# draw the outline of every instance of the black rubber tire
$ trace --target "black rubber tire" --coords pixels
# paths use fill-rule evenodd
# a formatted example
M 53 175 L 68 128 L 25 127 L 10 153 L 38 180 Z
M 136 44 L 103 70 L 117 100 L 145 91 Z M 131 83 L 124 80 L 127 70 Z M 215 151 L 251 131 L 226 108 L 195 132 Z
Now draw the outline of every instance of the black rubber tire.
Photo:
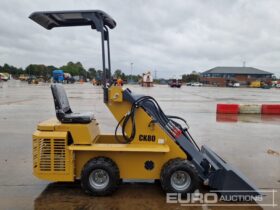
M 194 165 L 189 161 L 185 159 L 175 158 L 177 159 L 172 159 L 165 163 L 163 167 L 162 167 L 160 179 L 162 188 L 166 193 L 181 193 L 182 195 L 186 195 L 187 193 L 191 193 L 195 191 L 198 187 L 200 182 L 200 177 L 199 179 L 198 173 Z M 171 177 L 174 172 L 179 170 L 184 171 L 188 173 L 191 179 L 191 182 L 188 188 L 182 191 L 179 191 L 172 187 L 171 182 Z
M 120 175 L 119 170 L 115 162 L 110 159 L 106 157 L 99 157 L 92 159 L 87 162 L 84 167 L 81 174 L 81 185 L 85 192 L 92 195 L 97 196 L 104 196 L 112 194 L 118 187 L 120 183 Z M 89 178 L 92 171 L 98 169 L 102 169 L 106 171 L 108 173 L 109 177 L 109 182 L 107 186 L 103 189 L 99 189 L 93 188 L 95 187 L 90 184 Z

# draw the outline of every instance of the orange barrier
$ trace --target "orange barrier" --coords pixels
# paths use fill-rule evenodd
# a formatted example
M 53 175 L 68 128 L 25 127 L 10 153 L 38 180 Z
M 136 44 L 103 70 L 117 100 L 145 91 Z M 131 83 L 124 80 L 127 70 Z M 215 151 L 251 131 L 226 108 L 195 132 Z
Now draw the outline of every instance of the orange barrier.
M 217 113 L 220 114 L 238 114 L 239 112 L 239 105 L 237 104 L 217 104 Z
M 265 114 L 276 115 L 280 115 L 280 104 L 264 104 L 260 105 L 256 104 L 240 104 L 242 105 L 236 104 L 217 104 L 217 114 Z
M 266 123 L 268 122 L 272 124 L 279 124 L 280 122 L 280 115 L 270 114 L 216 114 L 216 122 L 229 123 L 245 122 L 246 123 Z
M 272 114 L 276 115 L 280 114 L 280 105 L 278 104 L 263 104 L 262 106 L 261 113 L 264 114 Z

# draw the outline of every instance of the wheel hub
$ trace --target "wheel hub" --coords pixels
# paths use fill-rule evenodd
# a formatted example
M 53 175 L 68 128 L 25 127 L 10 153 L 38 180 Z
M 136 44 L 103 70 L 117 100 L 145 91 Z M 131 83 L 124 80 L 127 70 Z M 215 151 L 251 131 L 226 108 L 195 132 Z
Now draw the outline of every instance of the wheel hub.
M 189 174 L 185 171 L 178 170 L 180 171 L 175 171 L 171 176 L 171 186 L 176 190 L 181 191 L 185 190 L 190 186 L 191 182 L 191 178 Z
M 105 170 L 101 169 L 96 169 L 92 171 L 89 177 L 89 182 L 92 187 L 96 189 L 104 189 L 109 183 L 109 176 L 107 172 Z

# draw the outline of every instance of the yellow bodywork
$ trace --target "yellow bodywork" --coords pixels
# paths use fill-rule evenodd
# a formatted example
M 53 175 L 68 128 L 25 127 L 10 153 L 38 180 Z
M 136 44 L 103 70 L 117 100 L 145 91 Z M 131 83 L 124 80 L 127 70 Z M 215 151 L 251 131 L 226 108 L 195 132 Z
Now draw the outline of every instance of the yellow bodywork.
M 261 81 L 252 81 L 250 85 L 251 88 L 260 88 L 261 86 Z
M 159 179 L 162 166 L 169 160 L 175 158 L 187 158 L 186 154 L 179 147 L 168 134 L 166 134 L 158 123 L 153 123 L 151 117 L 140 107 L 136 112 L 136 132 L 135 139 L 129 144 L 124 144 L 117 142 L 113 134 L 100 134 L 98 123 L 95 119 L 91 123 L 85 124 L 67 124 L 61 123 L 56 119 L 51 119 L 38 124 L 37 130 L 33 135 L 33 167 L 34 175 L 39 178 L 54 181 L 72 181 L 79 179 L 84 166 L 91 158 L 103 156 L 110 158 L 116 163 L 120 171 L 120 177 L 123 179 Z M 113 86 L 109 88 L 109 100 L 106 104 L 118 122 L 130 109 L 132 104 L 122 99 L 122 88 L 117 86 Z M 145 168 L 145 161 L 154 161 L 154 167 L 151 171 Z M 145 140 L 139 138 L 140 135 L 150 135 L 155 137 L 153 139 Z M 126 133 L 130 135 L 131 124 L 128 123 Z M 123 138 L 120 134 L 117 138 L 121 139 Z
M 74 161 L 73 163 L 74 157 L 73 152 L 67 148 L 67 132 L 43 131 L 36 131 L 33 135 L 33 169 L 34 175 L 39 178 L 54 181 L 74 181 Z

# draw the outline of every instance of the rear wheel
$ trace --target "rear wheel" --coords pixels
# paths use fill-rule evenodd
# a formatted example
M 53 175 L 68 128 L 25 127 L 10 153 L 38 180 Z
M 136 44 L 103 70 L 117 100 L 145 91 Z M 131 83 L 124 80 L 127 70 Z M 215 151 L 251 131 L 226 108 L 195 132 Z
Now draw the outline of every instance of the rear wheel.
M 180 193 L 184 195 L 188 194 L 186 193 L 191 193 L 198 188 L 200 180 L 197 171 L 195 167 L 190 161 L 183 159 L 176 158 L 178 159 L 173 159 L 167 162 L 162 168 L 160 182 L 161 180 L 161 185 L 163 189 L 166 193 Z
M 100 196 L 109 195 L 113 193 L 117 188 L 120 182 L 120 177 L 119 170 L 117 166 L 111 159 L 104 157 L 99 157 L 91 160 L 87 162 L 83 169 L 81 177 L 81 184 L 83 189 L 88 193 L 94 195 Z

